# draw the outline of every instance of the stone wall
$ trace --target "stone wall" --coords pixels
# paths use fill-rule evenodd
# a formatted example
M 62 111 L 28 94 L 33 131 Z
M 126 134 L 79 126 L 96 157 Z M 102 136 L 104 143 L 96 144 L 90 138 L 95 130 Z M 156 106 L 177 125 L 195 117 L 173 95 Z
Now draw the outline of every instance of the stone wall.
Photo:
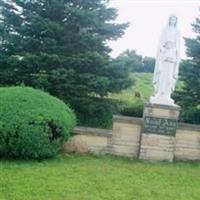
M 138 118 L 119 116 L 114 116 L 113 119 L 113 127 L 112 136 L 109 141 L 109 153 L 116 155 L 126 156 L 133 157 L 138 157 L 140 140 L 141 134 L 140 136 L 142 125 L 142 119 Z
M 200 127 L 199 125 L 181 124 L 180 124 L 177 130 L 175 144 L 175 159 L 180 160 L 200 160 Z
M 73 131 L 73 135 L 69 140 L 64 146 L 64 151 L 68 153 L 76 152 L 81 153 L 87 153 L 104 154 L 108 152 L 108 145 L 109 141 L 112 136 L 112 130 L 108 130 L 92 128 L 82 127 L 76 127 Z
M 113 129 L 111 130 L 100 129 L 81 127 L 76 127 L 73 131 L 73 135 L 70 139 L 64 146 L 65 153 L 66 152 L 93 153 L 98 154 L 109 154 L 125 156 L 135 158 L 139 158 L 139 154 L 143 154 L 140 151 L 143 123 L 143 118 L 138 118 L 119 116 L 113 116 Z M 165 153 L 163 150 L 163 145 L 170 144 L 175 146 L 169 148 L 173 150 L 175 160 L 200 160 L 200 125 L 179 124 L 175 138 L 175 141 L 171 142 L 166 140 L 165 136 L 159 135 L 152 135 L 146 137 L 152 137 L 147 139 L 143 137 L 143 141 L 145 145 L 149 146 L 149 141 L 157 147 L 154 147 L 155 153 L 157 159 L 161 154 Z M 160 151 L 160 146 L 162 146 L 162 151 Z M 153 158 L 152 155 L 149 155 L 150 158 Z M 169 137 L 166 138 L 169 140 Z

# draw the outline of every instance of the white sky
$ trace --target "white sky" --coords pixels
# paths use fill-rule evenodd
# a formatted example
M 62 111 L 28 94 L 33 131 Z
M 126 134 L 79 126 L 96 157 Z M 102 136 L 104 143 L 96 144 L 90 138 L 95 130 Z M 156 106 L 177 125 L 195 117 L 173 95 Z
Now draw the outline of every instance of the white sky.
M 123 37 L 116 41 L 110 43 L 111 48 L 112 46 L 113 51 L 111 55 L 114 57 L 122 52 L 127 49 L 136 50 L 138 54 L 145 56 L 149 56 L 156 57 L 158 39 L 161 31 L 167 22 L 169 15 L 173 14 L 177 15 L 179 22 L 179 29 L 182 37 L 194 37 L 194 34 L 192 30 L 191 23 L 195 23 L 195 18 L 200 14 L 199 10 L 200 6 L 200 0 L 110 0 L 110 6 L 118 9 L 118 15 L 117 22 L 130 22 L 130 26 L 126 31 L 126 33 Z M 181 47 L 181 57 L 184 58 L 186 57 L 185 52 L 185 46 L 184 41 L 182 38 Z

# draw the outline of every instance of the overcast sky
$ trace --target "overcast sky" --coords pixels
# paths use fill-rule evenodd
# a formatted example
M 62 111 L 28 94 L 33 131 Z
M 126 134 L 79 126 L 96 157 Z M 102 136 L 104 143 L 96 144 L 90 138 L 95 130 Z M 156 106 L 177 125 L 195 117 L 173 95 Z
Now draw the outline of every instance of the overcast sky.
M 159 36 L 161 32 L 167 21 L 170 14 L 176 14 L 179 20 L 179 27 L 182 37 L 194 37 L 191 25 L 195 20 L 196 17 L 199 16 L 200 0 L 110 0 L 110 6 L 114 7 L 118 9 L 118 15 L 117 22 L 130 22 L 130 27 L 126 30 L 126 34 L 120 39 L 110 44 L 113 50 L 112 56 L 116 56 L 120 53 L 127 49 L 132 49 L 136 50 L 138 54 L 145 56 L 150 56 L 155 57 L 156 55 Z M 181 47 L 181 57 L 184 58 L 186 57 L 185 52 L 185 46 L 184 41 L 182 38 Z

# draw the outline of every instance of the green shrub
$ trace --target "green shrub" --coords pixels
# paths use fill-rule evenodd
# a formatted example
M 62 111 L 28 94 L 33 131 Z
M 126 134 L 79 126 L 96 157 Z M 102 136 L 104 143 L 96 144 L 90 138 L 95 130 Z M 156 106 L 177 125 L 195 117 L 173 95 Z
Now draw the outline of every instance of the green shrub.
M 191 108 L 186 108 L 184 109 L 183 107 L 180 117 L 180 121 L 185 122 L 183 123 L 199 124 L 200 124 L 200 109 L 197 107 L 189 107 Z
M 85 98 L 83 102 L 83 99 L 79 100 L 81 101 L 77 100 L 76 105 L 79 105 L 75 107 L 75 108 L 78 120 L 79 120 L 79 125 L 84 126 L 88 126 L 98 128 L 111 128 L 112 126 L 112 118 L 114 113 L 115 115 L 118 111 L 118 106 L 117 101 L 108 99 L 100 98 L 86 98 Z
M 68 139 L 71 129 L 75 126 L 76 122 L 75 115 L 69 107 L 61 101 L 41 91 L 26 87 L 7 87 L 3 88 L 0 88 L 0 156 L 5 157 L 10 157 L 28 159 L 40 159 L 55 156 L 61 148 L 64 141 Z
M 143 115 L 144 104 L 143 101 L 138 100 L 138 102 L 136 102 L 133 104 L 128 103 L 123 106 L 122 107 L 120 113 L 122 115 L 129 116 L 138 117 L 142 117 Z

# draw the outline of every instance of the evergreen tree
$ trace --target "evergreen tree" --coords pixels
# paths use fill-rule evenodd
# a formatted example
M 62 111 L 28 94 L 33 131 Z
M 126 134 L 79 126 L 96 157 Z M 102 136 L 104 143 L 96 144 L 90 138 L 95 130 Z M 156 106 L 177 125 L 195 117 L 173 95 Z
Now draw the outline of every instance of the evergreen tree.
M 149 57 L 144 57 L 143 60 L 143 72 L 152 72 L 153 73 L 154 72 L 155 62 L 156 62 L 155 58 Z
M 132 72 L 152 72 L 154 71 L 155 63 L 155 58 L 149 57 L 144 57 L 144 58 L 140 55 L 137 54 L 135 50 L 127 50 L 122 53 L 116 58 L 116 62 L 118 62 L 124 65 Z
M 186 45 L 187 49 L 186 54 L 187 52 L 188 59 L 183 61 L 180 66 L 180 78 L 183 82 L 183 87 L 181 91 L 177 91 L 175 95 L 177 100 L 178 104 L 182 106 L 183 110 L 183 114 L 182 117 L 184 121 L 192 123 L 200 123 L 200 111 L 199 107 L 200 103 L 200 20 L 198 17 L 193 25 L 192 24 L 193 30 L 196 34 L 196 38 L 185 38 Z
M 127 50 L 125 51 L 119 55 L 116 59 L 118 62 L 122 63 L 129 68 L 130 71 L 135 72 L 141 72 L 143 68 L 142 57 L 142 56 L 137 54 L 135 50 Z
M 0 0 L 0 8 L 1 12 L 0 23 L 0 85 L 18 85 L 22 84 L 45 90 L 69 103 L 78 113 L 90 113 L 95 114 L 99 113 L 98 106 L 101 98 L 105 97 L 110 92 L 118 92 L 132 84 L 128 77 L 128 71 L 124 65 L 119 65 L 109 57 L 110 49 L 107 45 L 107 41 L 111 40 L 115 40 L 122 36 L 128 24 L 117 24 L 113 21 L 117 18 L 117 10 L 113 8 L 107 7 L 107 0 Z M 92 106 L 94 102 L 96 106 Z

